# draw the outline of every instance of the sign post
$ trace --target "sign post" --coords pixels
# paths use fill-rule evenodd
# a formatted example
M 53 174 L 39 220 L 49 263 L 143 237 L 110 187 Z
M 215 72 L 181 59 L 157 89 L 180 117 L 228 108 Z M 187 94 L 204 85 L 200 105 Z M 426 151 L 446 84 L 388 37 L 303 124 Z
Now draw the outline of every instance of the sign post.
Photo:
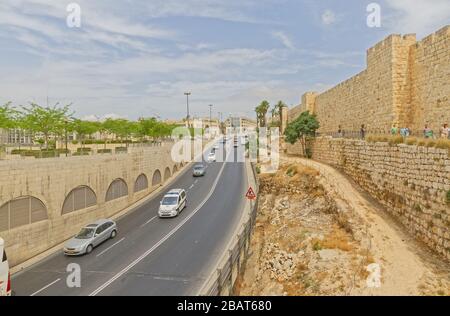
M 250 204 L 250 210 L 252 213 L 253 209 L 253 205 L 252 201 L 256 199 L 256 195 L 252 187 L 250 186 L 248 189 L 246 194 L 245 197 L 249 200 Z

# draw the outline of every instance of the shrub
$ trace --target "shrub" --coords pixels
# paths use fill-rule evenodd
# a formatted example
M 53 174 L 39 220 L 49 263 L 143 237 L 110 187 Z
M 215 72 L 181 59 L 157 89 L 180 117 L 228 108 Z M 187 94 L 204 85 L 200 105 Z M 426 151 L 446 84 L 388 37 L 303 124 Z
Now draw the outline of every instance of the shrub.
M 61 154 L 70 153 L 70 151 L 68 148 L 67 150 L 64 148 L 60 148 L 55 150 L 57 151 L 57 152 Z
M 424 139 L 419 139 L 417 143 L 418 146 L 425 146 L 426 142 L 426 140 Z
M 436 141 L 435 147 L 438 148 L 442 149 L 446 149 L 450 150 L 450 139 L 440 139 Z
M 72 143 L 73 145 L 77 145 L 78 143 L 78 141 L 77 140 L 73 140 Z
M 434 140 L 428 140 L 427 142 L 426 140 L 425 146 L 428 147 L 435 147 L 436 143 Z
M 415 137 L 410 137 L 406 138 L 406 141 L 405 141 L 407 145 L 415 145 L 417 143 L 418 139 Z
M 388 143 L 391 145 L 402 144 L 404 141 L 403 137 L 398 135 L 397 136 L 393 136 L 389 137 Z
M 297 171 L 295 167 L 293 166 L 291 166 L 287 169 L 286 174 L 287 176 L 291 177 L 295 175 L 296 173 L 297 175 Z
M 94 141 L 90 139 L 86 139 L 88 140 L 85 140 L 81 143 L 84 144 L 89 144 L 89 145 L 94 143 Z
M 17 155 L 22 154 L 28 150 L 25 149 L 13 149 L 11 152 L 12 155 Z
M 112 153 L 112 149 L 100 149 L 96 151 L 98 152 L 97 153 L 101 154 L 108 153 Z
M 82 156 L 89 155 L 89 152 L 84 152 L 78 151 L 74 153 L 73 152 L 73 156 Z
M 93 150 L 89 147 L 86 147 L 82 148 L 77 148 L 77 152 L 90 152 Z
M 127 147 L 116 147 L 115 150 L 116 153 L 126 153 L 128 151 Z

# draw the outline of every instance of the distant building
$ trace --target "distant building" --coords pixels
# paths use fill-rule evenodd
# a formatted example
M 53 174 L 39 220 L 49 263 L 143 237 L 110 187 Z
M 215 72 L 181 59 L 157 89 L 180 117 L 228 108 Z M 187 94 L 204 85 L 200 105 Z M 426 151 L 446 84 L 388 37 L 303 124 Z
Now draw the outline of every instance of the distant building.
M 256 129 L 257 125 L 256 121 L 243 117 L 230 117 L 225 121 L 225 126 L 228 130 L 232 130 L 234 132 L 245 132 L 249 131 L 254 130 Z
M 3 144 L 17 144 L 28 145 L 33 143 L 31 135 L 27 132 L 21 129 L 0 129 L 0 143 Z

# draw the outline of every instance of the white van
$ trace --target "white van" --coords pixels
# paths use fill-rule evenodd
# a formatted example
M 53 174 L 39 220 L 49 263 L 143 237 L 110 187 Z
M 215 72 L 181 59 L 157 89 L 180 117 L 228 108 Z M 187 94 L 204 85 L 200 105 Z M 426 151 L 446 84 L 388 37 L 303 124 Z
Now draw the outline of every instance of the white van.
M 1 237 L 0 240 L 0 296 L 10 296 L 11 294 L 11 287 L 10 276 L 9 267 L 6 254 L 4 247 L 4 241 Z
M 175 217 L 179 215 L 179 214 L 187 205 L 186 191 L 182 189 L 174 189 L 166 193 L 160 203 L 158 214 L 160 218 L 167 217 Z

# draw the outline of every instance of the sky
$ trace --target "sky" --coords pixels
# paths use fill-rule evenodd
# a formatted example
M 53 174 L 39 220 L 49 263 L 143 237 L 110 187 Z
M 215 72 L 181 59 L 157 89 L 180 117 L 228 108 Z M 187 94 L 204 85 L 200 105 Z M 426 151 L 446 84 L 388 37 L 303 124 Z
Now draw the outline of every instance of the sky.
M 190 101 L 191 116 L 209 116 L 209 104 L 213 104 L 213 117 L 221 111 L 224 118 L 230 115 L 253 117 L 255 108 L 264 98 L 273 105 L 280 99 L 290 106 L 298 105 L 302 94 L 307 91 L 324 91 L 364 69 L 366 65 L 366 50 L 390 34 L 416 33 L 419 39 L 450 23 L 450 0 L 376 0 L 381 9 L 381 27 L 373 28 L 367 26 L 367 6 L 375 1 L 354 0 L 116 0 L 0 0 L 0 104 L 10 101 L 17 106 L 35 102 L 42 105 L 71 104 L 76 116 L 87 119 L 118 117 L 132 119 L 155 116 L 164 119 L 179 119 L 186 116 L 186 91 L 191 92 Z M 68 27 L 67 22 L 67 6 L 74 1 L 81 9 L 81 27 Z

